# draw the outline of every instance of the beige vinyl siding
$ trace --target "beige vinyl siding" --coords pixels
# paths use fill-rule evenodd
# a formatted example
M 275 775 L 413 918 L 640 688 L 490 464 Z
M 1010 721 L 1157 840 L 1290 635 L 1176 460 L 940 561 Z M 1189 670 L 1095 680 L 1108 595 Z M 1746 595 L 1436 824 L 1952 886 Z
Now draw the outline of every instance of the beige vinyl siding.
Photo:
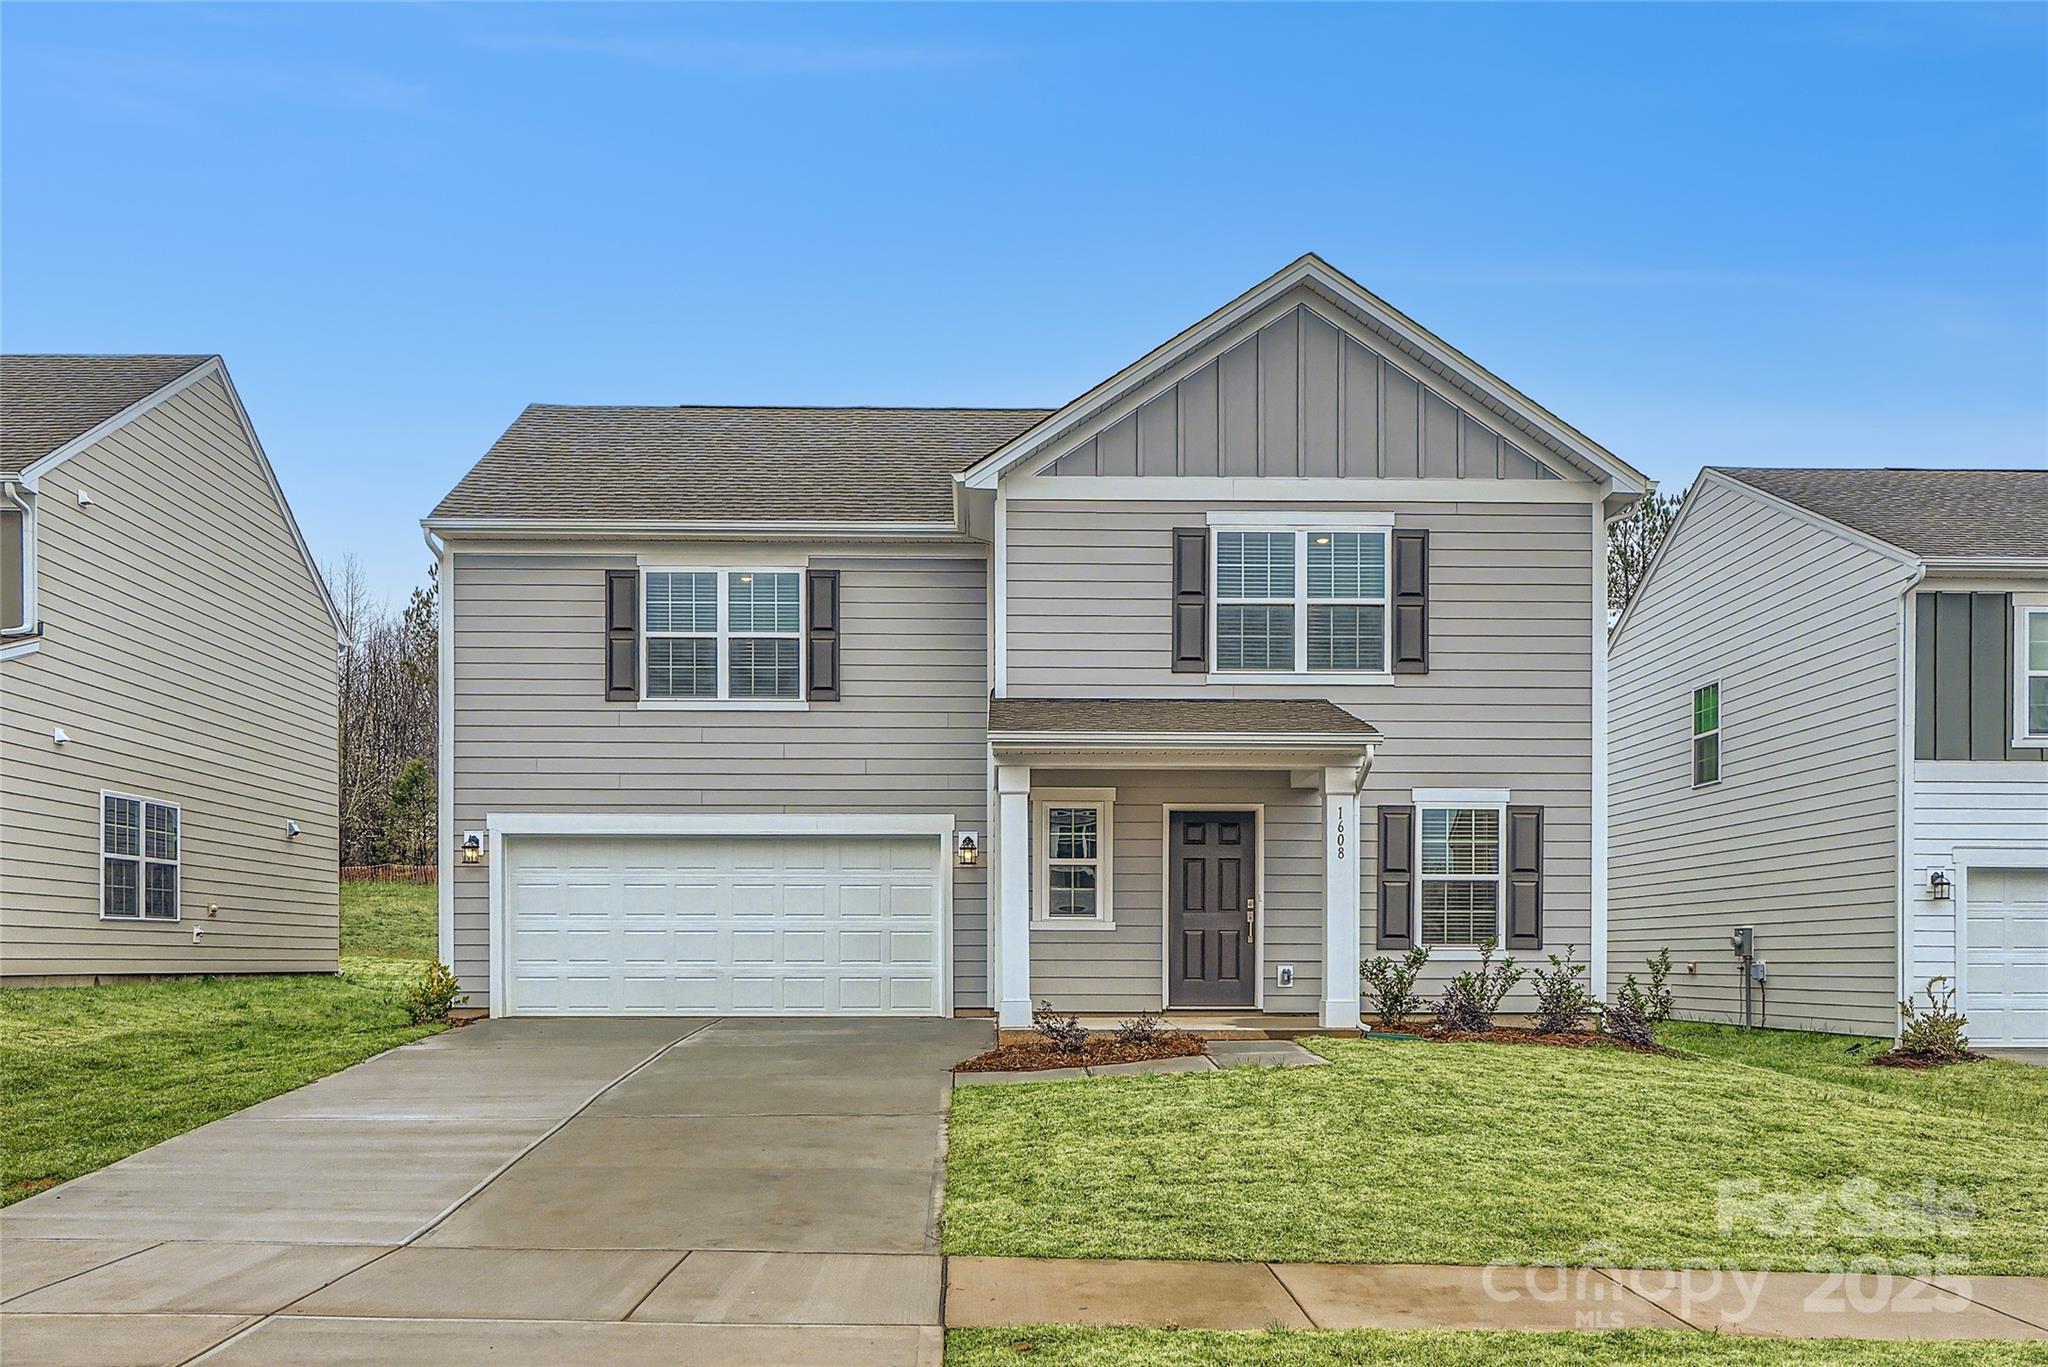
M 1008 692 L 1011 697 L 1325 696 L 1377 726 L 1385 737 L 1361 798 L 1362 952 L 1368 960 L 1376 953 L 1376 806 L 1407 803 L 1415 787 L 1507 788 L 1514 803 L 1545 807 L 1545 949 L 1577 944 L 1580 959 L 1590 958 L 1592 650 L 1595 523 L 1589 486 L 1586 504 L 1490 502 L 1454 503 L 1361 502 L 1338 505 L 1344 511 L 1389 511 L 1398 525 L 1430 531 L 1430 672 L 1366 684 L 1257 682 L 1222 684 L 1170 669 L 1170 535 L 1173 528 L 1202 526 L 1213 506 L 1197 502 L 1019 500 L 1010 503 L 1007 527 Z M 1307 525 L 1333 507 L 1260 503 L 1258 513 Z M 1462 965 L 1441 955 L 1424 982 L 1438 986 Z M 1321 879 L 1320 816 L 1303 854 Z M 1297 973 L 1318 978 L 1320 953 L 1295 959 Z M 1269 953 L 1265 974 L 1271 996 L 1276 960 Z M 1163 772 L 1158 779 L 1168 792 L 1178 778 Z M 1509 1002 L 1526 1006 L 1526 989 Z
M 335 632 L 286 516 L 219 380 L 205 379 L 58 466 L 42 479 L 36 521 L 41 650 L 0 664 L 0 952 L 8 978 L 128 973 L 334 971 L 339 947 Z M 181 924 L 99 920 L 100 791 L 107 788 L 182 806 Z M 297 821 L 303 834 L 287 840 L 286 821 Z M 59 748 L 51 737 L 60 726 L 71 739 Z
M 1666 946 L 1679 966 L 1673 982 L 1680 1014 L 1723 1021 L 1740 1017 L 1740 974 L 1728 940 L 1735 926 L 1750 925 L 1767 972 L 1769 1025 L 1889 1033 L 1895 1021 L 1900 611 L 1910 566 L 1712 476 L 1697 493 L 1613 646 L 1610 661 L 1611 752 L 1610 946 L 1616 977 Z M 1720 682 L 1721 782 L 1697 790 L 1690 785 L 1692 690 L 1715 679 Z
M 840 570 L 842 701 L 813 703 L 807 711 L 650 708 L 604 701 L 603 572 L 635 566 L 634 548 L 600 555 L 538 544 L 509 551 L 457 550 L 454 556 L 454 833 L 484 828 L 487 813 L 947 813 L 960 829 L 985 830 L 987 782 L 986 571 L 982 547 L 953 547 L 935 555 L 831 545 L 694 546 L 687 563 L 802 565 Z M 954 869 L 953 950 L 956 1007 L 986 1002 L 986 873 L 978 869 Z M 454 885 L 455 964 L 475 1007 L 488 1004 L 488 869 L 457 867 Z M 638 549 L 638 564 L 685 564 L 675 547 Z
M 1114 930 L 1033 925 L 1030 936 L 1033 1000 L 1048 999 L 1061 1009 L 1088 1012 L 1134 1012 L 1160 1009 L 1164 952 L 1164 818 L 1166 805 L 1234 811 L 1263 805 L 1264 900 L 1260 936 L 1266 967 L 1265 1010 L 1312 1015 L 1318 1008 L 1322 957 L 1322 875 L 1321 792 L 1291 788 L 1287 773 L 1196 770 L 1032 770 L 1033 788 L 1114 789 L 1113 897 Z M 1281 963 L 1295 967 L 1295 985 L 1283 991 L 1271 979 Z

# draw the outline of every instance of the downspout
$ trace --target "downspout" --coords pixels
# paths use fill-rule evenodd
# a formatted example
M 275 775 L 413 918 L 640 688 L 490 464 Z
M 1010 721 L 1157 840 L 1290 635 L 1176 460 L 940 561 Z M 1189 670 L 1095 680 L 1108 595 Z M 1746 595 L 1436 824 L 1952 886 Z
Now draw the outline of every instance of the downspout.
M 1896 790 L 1898 803 L 1896 860 L 1895 999 L 1905 1002 L 1910 996 L 1908 966 L 1911 886 L 1910 869 L 1912 827 L 1914 742 L 1912 733 L 1917 702 L 1914 696 L 1917 646 L 1913 609 L 1916 591 L 1928 572 L 1924 561 L 1918 561 L 1901 594 L 1900 625 L 1897 745 L 1898 780 Z M 1894 1041 L 1898 1039 L 1903 1020 L 1894 1019 Z
M 19 481 L 11 479 L 0 482 L 0 491 L 22 514 L 21 560 L 22 622 L 0 627 L 0 637 L 33 636 L 39 632 L 36 609 L 35 578 L 35 564 L 34 505 L 23 498 Z
M 453 801 L 454 784 L 453 745 L 454 622 L 452 557 L 444 540 L 422 524 L 423 541 L 437 564 L 437 649 L 436 764 L 437 813 L 436 827 L 437 905 L 437 954 L 440 962 L 453 970 L 455 957 L 454 932 Z

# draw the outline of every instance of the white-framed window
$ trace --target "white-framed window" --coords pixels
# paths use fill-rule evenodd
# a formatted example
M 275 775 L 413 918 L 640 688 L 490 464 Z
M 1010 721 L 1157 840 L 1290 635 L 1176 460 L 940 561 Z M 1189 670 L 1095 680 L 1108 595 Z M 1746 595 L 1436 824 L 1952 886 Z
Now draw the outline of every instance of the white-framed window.
M 796 568 L 647 568 L 642 571 L 643 698 L 654 701 L 800 702 L 803 696 L 802 629 L 803 573 Z
M 1691 782 L 1693 787 L 1709 786 L 1718 782 L 1721 775 L 1721 726 L 1719 681 L 1697 686 L 1692 696 Z
M 104 790 L 101 794 L 101 918 L 106 919 L 170 921 L 180 920 L 181 809 L 176 804 Z
M 1504 805 L 1421 805 L 1417 807 L 1417 861 L 1421 944 L 1437 947 L 1474 948 L 1501 939 L 1501 916 L 1504 903 Z
M 1390 673 L 1388 637 L 1391 519 L 1378 516 L 1341 515 L 1290 526 L 1239 523 L 1225 515 L 1213 515 L 1211 521 L 1211 661 L 1216 675 L 1381 677 Z
M 1034 893 L 1031 918 L 1035 924 L 1107 929 L 1114 926 L 1112 898 L 1113 792 L 1106 790 L 1054 790 L 1033 794 Z
M 2019 744 L 2048 744 L 2048 596 L 2029 595 L 2015 598 L 2015 631 L 2013 653 L 2016 674 L 2014 707 L 2015 721 L 2014 743 Z
M 34 519 L 30 511 L 0 497 L 0 631 L 12 635 L 24 635 L 33 631 L 36 619 L 34 560 Z

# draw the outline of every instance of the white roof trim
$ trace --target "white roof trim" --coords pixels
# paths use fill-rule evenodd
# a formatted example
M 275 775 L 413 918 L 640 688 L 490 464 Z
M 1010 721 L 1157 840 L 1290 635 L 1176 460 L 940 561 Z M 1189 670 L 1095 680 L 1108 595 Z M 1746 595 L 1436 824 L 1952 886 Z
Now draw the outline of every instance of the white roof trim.
M 1066 731 L 1001 730 L 989 732 L 990 745 L 1001 748 L 1024 747 L 1043 749 L 1094 749 L 1133 746 L 1143 748 L 1225 750 L 1294 750 L 1310 748 L 1348 751 L 1371 748 L 1383 740 L 1379 734 L 1320 732 L 1214 732 L 1210 733 L 1110 732 L 1083 733 Z
M 968 488 L 992 489 L 1006 472 L 1033 453 L 1067 438 L 1105 405 L 1222 335 L 1299 285 L 1312 285 L 1413 349 L 1432 358 L 1444 371 L 1538 432 L 1624 494 L 1647 491 L 1651 480 L 1582 436 L 1435 337 L 1314 255 L 1309 253 L 1063 407 L 954 478 Z
M 499 533 L 530 535 L 537 532 L 561 535 L 660 534 L 755 539 L 778 538 L 935 539 L 974 540 L 951 522 L 876 522 L 808 520 L 752 521 L 743 520 L 522 518 L 460 516 L 422 518 L 421 528 L 436 534 L 469 535 Z
M 218 378 L 234 409 L 235 415 L 301 554 L 303 562 L 339 639 L 341 627 L 339 614 L 319 568 L 254 427 L 221 358 L 217 354 L 46 455 L 23 467 L 18 479 L 24 488 L 37 493 L 40 478 L 98 441 L 208 378 Z

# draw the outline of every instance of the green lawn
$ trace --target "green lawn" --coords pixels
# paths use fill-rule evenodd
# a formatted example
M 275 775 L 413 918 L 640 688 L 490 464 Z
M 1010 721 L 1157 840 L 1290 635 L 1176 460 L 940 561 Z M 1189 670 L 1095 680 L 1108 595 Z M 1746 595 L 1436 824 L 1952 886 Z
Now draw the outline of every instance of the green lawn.
M 434 888 L 342 885 L 343 973 L 333 977 L 307 975 L 192 979 L 86 988 L 15 989 L 0 995 L 0 1204 L 7 1204 L 440 1028 L 410 1026 L 397 994 L 405 977 L 417 973 L 434 950 Z
M 1937 1258 L 1965 1258 L 1972 1273 L 2048 1273 L 2048 1150 L 2032 1117 L 2033 1082 L 2015 1065 L 1973 1063 L 1953 1077 L 1916 1075 L 1867 1087 L 1716 1056 L 1329 1039 L 1312 1043 L 1333 1065 L 965 1088 L 952 1098 L 944 1242 L 951 1254 L 1466 1263 L 1607 1261 L 1656 1265 L 1708 1259 L 1725 1266 L 1802 1268 L 1812 1260 L 1891 1259 L 1901 1271 Z M 1755 1178 L 1761 1197 L 1822 1198 L 1804 1227 L 1776 1227 L 1747 1216 L 1717 1226 L 1717 1183 Z M 1943 1228 L 1891 1228 L 1857 1208 L 1856 1178 L 1873 1184 L 1864 1197 L 1961 1198 L 1977 1213 Z M 1930 1105 L 1910 1087 L 1918 1077 L 1942 1100 Z
M 2048 1344 L 2011 1342 L 1910 1343 L 1863 1340 L 1778 1340 L 1675 1331 L 1635 1330 L 1594 1333 L 1512 1333 L 1356 1331 L 1278 1331 L 1246 1332 L 1070 1327 L 1025 1327 L 949 1331 L 946 1349 L 947 1367 L 1364 1367 L 1662 1367 L 2000 1367 L 2048 1363 Z

